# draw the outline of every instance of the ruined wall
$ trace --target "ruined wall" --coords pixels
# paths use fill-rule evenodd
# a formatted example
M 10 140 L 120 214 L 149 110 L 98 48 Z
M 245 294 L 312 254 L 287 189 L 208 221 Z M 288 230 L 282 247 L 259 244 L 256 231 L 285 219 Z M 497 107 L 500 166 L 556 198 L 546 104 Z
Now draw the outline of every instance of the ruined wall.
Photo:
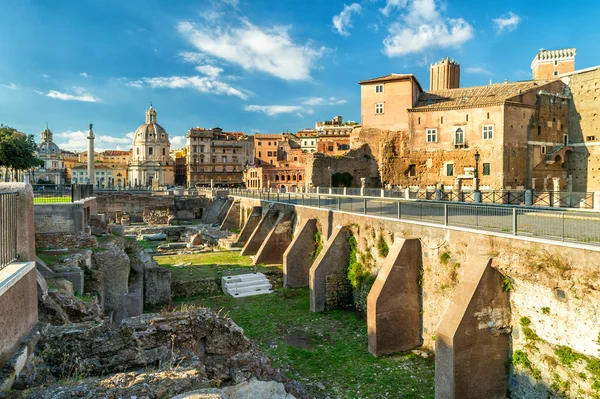
M 96 198 L 98 206 L 98 213 L 107 215 L 108 220 L 113 220 L 120 215 L 129 215 L 132 222 L 162 223 L 166 223 L 171 216 L 184 220 L 195 219 L 197 211 L 201 211 L 203 220 L 210 217 L 210 210 L 213 200 L 203 197 L 163 196 L 155 196 L 150 193 L 100 193 Z
M 366 187 L 380 187 L 379 178 L 378 166 L 368 146 L 360 146 L 362 147 L 349 151 L 344 157 L 335 157 L 317 153 L 307 155 L 305 174 L 306 183 L 315 187 L 326 187 L 330 186 L 330 180 L 332 175 L 338 173 L 347 173 L 351 174 L 353 178 L 351 187 L 361 187 L 361 178 L 366 178 Z
M 600 386 L 600 378 L 587 369 L 600 362 L 600 271 L 597 267 L 600 262 L 600 249 L 595 247 L 581 247 L 506 237 L 408 223 L 386 219 L 377 219 L 359 215 L 295 207 L 297 226 L 308 218 L 317 218 L 323 227 L 323 232 L 329 234 L 333 225 L 350 226 L 355 233 L 359 253 L 370 254 L 373 258 L 372 274 L 376 276 L 383 259 L 377 248 L 380 234 L 389 245 L 397 237 L 420 237 L 422 244 L 423 274 L 418 281 L 422 287 L 422 343 L 424 347 L 434 350 L 436 329 L 451 300 L 455 288 L 469 268 L 469 261 L 474 255 L 493 256 L 492 266 L 504 274 L 503 287 L 510 293 L 512 320 L 498 320 L 497 323 L 508 323 L 514 365 L 510 372 L 510 390 L 523 397 L 545 397 L 547 390 L 558 393 L 565 389 L 565 380 L 571 383 L 566 393 L 576 396 L 579 389 L 591 396 L 593 383 Z M 242 208 L 259 202 L 242 198 Z M 573 364 L 567 364 L 569 358 L 563 354 L 574 350 Z M 276 208 L 290 210 L 290 206 L 277 203 Z M 523 364 L 522 352 L 528 355 L 528 361 Z
M 582 192 L 589 192 L 600 191 L 600 176 L 597 172 L 600 167 L 600 145 L 596 145 L 600 142 L 600 116 L 598 110 L 598 103 L 600 95 L 600 67 L 589 71 L 573 74 L 563 79 L 569 86 L 572 96 L 568 117 L 569 140 L 574 150 L 569 161 L 569 172 L 573 177 L 573 191 Z

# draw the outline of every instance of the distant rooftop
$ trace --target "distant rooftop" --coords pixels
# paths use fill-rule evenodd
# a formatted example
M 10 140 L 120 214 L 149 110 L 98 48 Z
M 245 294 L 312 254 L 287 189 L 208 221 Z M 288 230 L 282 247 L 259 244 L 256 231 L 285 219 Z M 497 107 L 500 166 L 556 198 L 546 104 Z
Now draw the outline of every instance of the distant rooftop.
M 392 73 L 384 76 L 371 79 L 364 80 L 359 82 L 359 84 L 371 83 L 380 82 L 392 81 L 409 79 L 411 78 L 415 78 L 413 74 L 398 74 Z
M 564 49 L 551 50 L 547 50 L 541 49 L 536 55 L 534 60 L 553 60 L 559 58 L 568 58 L 576 56 L 576 48 L 566 48 Z

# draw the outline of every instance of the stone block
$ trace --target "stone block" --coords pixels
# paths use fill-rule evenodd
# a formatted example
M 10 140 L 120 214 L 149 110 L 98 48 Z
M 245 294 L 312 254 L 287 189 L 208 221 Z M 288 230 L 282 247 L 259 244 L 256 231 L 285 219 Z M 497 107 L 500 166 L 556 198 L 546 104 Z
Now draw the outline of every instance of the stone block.
M 269 209 L 259 222 L 251 236 L 249 238 L 241 252 L 243 256 L 255 255 L 271 230 L 277 221 L 280 212 L 274 209 Z
M 170 303 L 171 299 L 171 274 L 169 270 L 161 267 L 146 267 L 144 270 L 144 305 L 152 306 L 166 304 Z
M 55 277 L 64 279 L 70 282 L 72 286 L 72 290 L 77 293 L 82 294 L 84 291 L 84 273 L 82 269 L 78 268 L 73 268 L 76 270 L 60 272 L 56 273 Z
M 256 227 L 262 218 L 262 207 L 258 206 L 252 208 L 251 213 L 243 227 L 239 233 L 237 243 L 242 245 L 246 243 L 246 242 L 250 237 L 254 231 Z
M 143 306 L 142 293 L 139 291 L 123 294 L 122 303 L 123 310 L 122 317 L 125 318 L 133 317 L 141 315 L 143 312 Z
M 113 224 L 109 225 L 110 234 L 116 235 L 120 237 L 124 237 L 125 235 L 124 229 L 123 225 L 119 224 Z
M 368 345 L 369 352 L 376 356 L 380 356 L 412 349 L 421 343 L 420 313 L 421 307 L 421 288 L 418 284 L 419 272 L 422 268 L 422 258 L 420 241 L 414 237 L 409 239 L 398 239 L 392 246 L 380 270 L 367 298 L 367 311 Z
M 125 226 L 129 226 L 131 224 L 131 220 L 129 215 L 125 215 L 121 217 L 121 225 Z
M 299 228 L 291 243 L 283 255 L 284 287 L 304 287 L 309 285 L 309 275 L 310 269 L 313 263 L 313 259 L 312 255 L 315 250 L 314 236 L 317 231 L 317 220 L 313 218 L 305 220 Z
M 17 253 L 19 256 L 19 261 L 36 261 L 34 217 L 33 192 L 32 186 L 25 183 L 0 183 L 0 191 L 18 192 L 17 205 L 17 212 L 16 216 L 17 224 Z
M 275 224 L 256 253 L 253 263 L 255 264 L 281 264 L 283 261 L 283 255 L 292 241 L 292 234 L 294 217 L 294 213 L 282 213 L 279 216 Z
M 348 265 L 349 255 L 348 239 L 350 232 L 345 226 L 337 226 L 334 229 L 330 238 L 326 243 L 323 249 L 311 267 L 309 273 L 310 301 L 310 310 L 314 312 L 326 311 L 327 281 L 327 276 L 342 273 Z
M 506 366 L 509 356 L 508 336 L 505 332 L 510 322 L 509 296 L 502 288 L 502 274 L 491 267 L 492 258 L 480 256 L 471 258 L 463 277 L 455 290 L 451 302 L 436 331 L 435 382 L 435 395 L 436 399 L 471 398 L 506 398 L 508 371 Z

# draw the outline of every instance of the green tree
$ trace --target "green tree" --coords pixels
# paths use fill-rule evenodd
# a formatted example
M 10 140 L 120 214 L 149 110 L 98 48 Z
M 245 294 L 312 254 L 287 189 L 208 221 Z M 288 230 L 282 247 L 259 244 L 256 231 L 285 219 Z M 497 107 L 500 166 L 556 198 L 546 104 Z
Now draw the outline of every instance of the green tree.
M 21 171 L 30 169 L 42 165 L 42 160 L 36 157 L 35 152 L 36 147 L 33 135 L 27 135 L 19 132 L 12 128 L 6 126 L 0 125 L 0 167 L 5 167 L 12 170 L 15 175 Z

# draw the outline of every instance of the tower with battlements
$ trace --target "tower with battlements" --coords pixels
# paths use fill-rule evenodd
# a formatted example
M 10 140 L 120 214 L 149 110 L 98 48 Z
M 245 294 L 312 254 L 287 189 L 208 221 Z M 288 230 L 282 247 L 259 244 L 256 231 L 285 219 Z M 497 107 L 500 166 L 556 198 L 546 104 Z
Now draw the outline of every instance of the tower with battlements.
M 460 65 L 453 60 L 446 58 L 437 63 L 430 65 L 430 91 L 460 88 Z
M 575 62 L 576 48 L 565 48 L 567 49 L 549 50 L 541 49 L 536 55 L 531 63 L 532 75 L 532 79 L 537 80 L 545 80 L 556 79 L 563 74 L 575 71 Z

